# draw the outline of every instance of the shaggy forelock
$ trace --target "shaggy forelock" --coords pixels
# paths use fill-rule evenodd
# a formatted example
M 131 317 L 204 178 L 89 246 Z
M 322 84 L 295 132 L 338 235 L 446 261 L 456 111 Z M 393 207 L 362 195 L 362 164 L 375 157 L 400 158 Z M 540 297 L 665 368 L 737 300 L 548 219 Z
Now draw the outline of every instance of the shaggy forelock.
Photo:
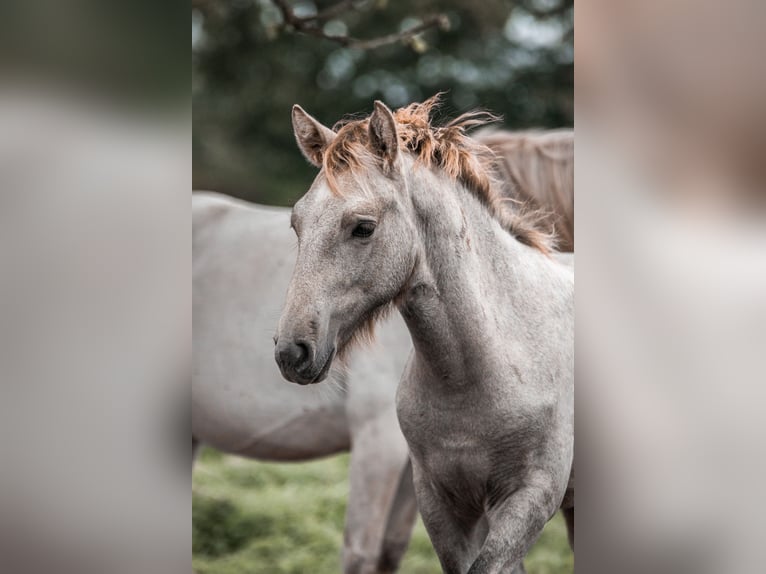
M 496 156 L 489 148 L 467 135 L 469 129 L 489 124 L 500 119 L 491 113 L 480 111 L 466 113 L 441 126 L 433 126 L 432 113 L 440 104 L 440 93 L 423 102 L 411 104 L 394 112 L 400 149 L 412 153 L 417 164 L 440 169 L 453 179 L 459 181 L 479 198 L 504 228 L 521 242 L 546 253 L 551 250 L 552 236 L 538 227 L 542 214 L 536 210 L 523 211 L 510 207 L 500 192 Z M 340 194 L 337 178 L 341 173 L 350 172 L 357 174 L 372 169 L 380 163 L 369 147 L 369 117 L 338 123 L 334 128 L 337 134 L 323 154 L 323 170 L 332 193 Z

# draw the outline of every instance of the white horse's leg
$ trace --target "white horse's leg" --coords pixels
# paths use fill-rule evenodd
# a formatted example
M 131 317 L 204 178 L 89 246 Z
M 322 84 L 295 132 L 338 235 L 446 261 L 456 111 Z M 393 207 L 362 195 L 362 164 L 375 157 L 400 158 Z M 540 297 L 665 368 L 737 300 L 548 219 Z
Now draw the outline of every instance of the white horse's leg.
M 377 574 L 390 511 L 395 500 L 403 472 L 407 465 L 408 457 L 406 446 L 396 424 L 396 419 L 386 412 L 352 430 L 352 445 L 350 472 L 350 492 L 347 510 L 344 543 L 343 564 L 344 574 Z
M 417 505 L 412 477 L 412 467 L 408 458 L 407 462 L 400 476 L 398 489 L 389 514 L 377 570 L 381 574 L 388 574 L 396 572 L 409 544 L 417 513 Z

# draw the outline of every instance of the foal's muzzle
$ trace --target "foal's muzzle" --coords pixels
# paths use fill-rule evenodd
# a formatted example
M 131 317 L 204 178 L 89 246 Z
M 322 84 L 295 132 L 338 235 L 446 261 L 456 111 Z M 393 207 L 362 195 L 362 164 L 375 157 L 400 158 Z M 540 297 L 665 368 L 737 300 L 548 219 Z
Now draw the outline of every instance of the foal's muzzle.
M 300 340 L 291 340 L 283 338 L 275 341 L 275 359 L 282 370 L 302 371 L 307 367 L 311 360 L 313 353 L 313 345 L 306 341 Z
M 278 338 L 275 342 L 275 358 L 283 376 L 287 380 L 298 384 L 305 385 L 320 382 L 326 378 L 334 357 L 335 349 L 331 349 L 326 355 L 318 358 L 316 354 L 316 347 L 312 342 L 304 340 L 292 340 L 284 338 Z

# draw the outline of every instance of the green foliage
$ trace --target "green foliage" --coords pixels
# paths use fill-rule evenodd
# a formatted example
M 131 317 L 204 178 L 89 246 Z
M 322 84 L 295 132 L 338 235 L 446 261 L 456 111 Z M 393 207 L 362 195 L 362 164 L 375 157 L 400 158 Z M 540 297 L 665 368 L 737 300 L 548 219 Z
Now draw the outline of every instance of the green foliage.
M 83 99 L 90 103 L 99 98 L 118 108 L 155 112 L 160 111 L 178 113 L 177 106 L 187 109 L 189 95 L 185 27 L 182 19 L 189 4 L 178 1 L 158 2 L 151 0 L 133 0 L 129 2 L 102 2 L 95 0 L 25 0 L 21 2 L 0 2 L 0 67 L 3 71 L 4 84 L 20 79 L 23 85 L 31 84 L 49 92 L 58 87 L 71 97 L 87 94 Z
M 193 554 L 215 557 L 228 554 L 241 548 L 247 540 L 268 531 L 268 524 L 261 521 L 256 521 L 253 516 L 247 515 L 240 510 L 229 500 L 220 500 L 193 495 Z M 259 526 L 266 526 L 265 530 L 258 531 Z
M 224 455 L 205 448 L 196 466 L 193 481 L 193 567 L 198 574 L 335 574 L 340 571 L 340 551 L 342 547 L 345 507 L 348 494 L 348 456 L 344 455 L 309 463 L 283 464 L 260 463 Z M 547 527 L 525 561 L 529 574 L 572 574 L 573 558 L 568 547 L 563 519 L 556 517 Z M 423 525 L 419 522 L 400 570 L 401 574 L 439 574 L 441 570 Z
M 363 7 L 328 23 L 358 38 L 374 38 L 409 27 L 431 13 L 444 13 L 450 20 L 450 30 L 433 29 L 417 37 L 416 43 L 398 43 L 368 52 L 349 49 L 324 39 L 299 35 L 282 29 L 280 16 L 270 1 L 207 0 L 205 10 L 193 12 L 192 88 L 194 111 L 193 159 L 195 188 L 215 189 L 264 203 L 290 204 L 305 191 L 314 174 L 295 147 L 290 122 L 290 107 L 297 102 L 321 121 L 330 125 L 348 113 L 370 113 L 375 98 L 395 107 L 445 91 L 445 115 L 480 106 L 503 114 L 506 127 L 571 127 L 573 119 L 573 15 L 571 0 L 486 0 L 428 0 L 421 2 L 363 2 Z M 291 4 L 308 14 L 338 1 L 299 0 Z
M 567 540 L 566 526 L 562 516 L 558 514 L 554 519 L 550 521 L 525 560 L 525 566 L 529 574 L 557 574 L 574 572 L 574 557 Z

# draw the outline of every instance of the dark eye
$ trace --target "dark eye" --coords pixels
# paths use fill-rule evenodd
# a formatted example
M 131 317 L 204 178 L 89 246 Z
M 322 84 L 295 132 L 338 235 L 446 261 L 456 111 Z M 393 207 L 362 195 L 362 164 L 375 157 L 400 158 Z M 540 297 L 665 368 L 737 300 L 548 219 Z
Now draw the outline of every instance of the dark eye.
M 370 237 L 373 233 L 375 229 L 375 223 L 371 221 L 363 221 L 359 222 L 352 232 L 352 236 L 363 238 Z

